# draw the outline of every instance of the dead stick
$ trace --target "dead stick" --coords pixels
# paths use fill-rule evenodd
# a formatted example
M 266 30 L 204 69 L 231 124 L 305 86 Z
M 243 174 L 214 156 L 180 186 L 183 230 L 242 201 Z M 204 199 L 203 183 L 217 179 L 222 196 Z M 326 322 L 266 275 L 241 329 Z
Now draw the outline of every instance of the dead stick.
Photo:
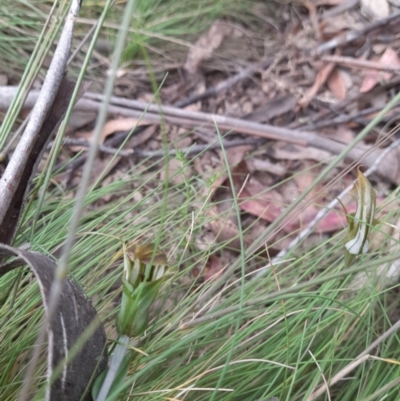
M 325 61 L 345 66 L 357 68 L 362 69 L 369 69 L 376 70 L 389 71 L 395 73 L 400 73 L 400 67 L 396 66 L 389 65 L 385 65 L 378 62 L 368 60 L 354 59 L 356 58 L 334 55 L 327 55 L 320 58 Z
M 313 117 L 312 122 L 316 123 L 321 120 L 325 120 L 328 118 L 333 118 L 332 116 L 343 114 L 343 110 L 350 105 L 356 103 L 360 99 L 367 95 L 364 93 L 357 93 L 357 94 L 346 99 L 331 107 L 331 110 L 324 110 Z M 377 87 L 368 93 L 368 96 L 379 94 L 388 89 L 397 87 L 400 83 L 400 77 L 396 76 L 392 80 Z M 296 123 L 290 124 L 289 128 L 296 129 L 304 126 L 298 122 L 294 122 Z
M 209 127 L 214 129 L 215 125 L 224 130 L 237 132 L 273 140 L 278 140 L 296 144 L 307 147 L 310 146 L 330 152 L 334 154 L 340 154 L 346 145 L 328 138 L 322 136 L 314 132 L 301 131 L 265 124 L 261 124 L 231 117 L 201 112 L 196 112 L 185 110 L 170 106 L 149 105 L 141 101 L 112 97 L 108 112 L 128 117 L 140 118 L 144 121 L 150 124 L 159 124 L 161 119 L 159 113 L 163 112 L 163 117 L 167 123 L 194 128 L 201 127 Z M 77 103 L 76 108 L 80 110 L 98 110 L 101 104 L 102 99 L 102 95 L 89 93 Z M 355 147 L 348 153 L 347 158 L 352 161 L 358 160 L 364 154 L 365 150 Z M 363 161 L 369 168 L 376 159 L 376 154 L 372 154 Z M 381 172 L 387 173 L 386 169 Z
M 325 20 L 329 18 L 333 18 L 353 8 L 358 5 L 359 1 L 360 0 L 347 0 L 347 1 L 334 7 L 333 7 L 329 10 L 324 12 L 320 17 L 321 20 Z
M 337 117 L 327 120 L 322 121 L 318 123 L 312 123 L 300 128 L 300 130 L 317 130 L 323 128 L 344 124 L 355 121 L 358 118 L 371 114 L 379 112 L 382 110 L 382 107 L 371 107 L 352 114 L 348 114 L 340 115 Z
M 162 149 L 153 151 L 149 151 L 138 149 L 134 149 L 120 150 L 116 148 L 112 148 L 104 145 L 100 145 L 99 150 L 104 153 L 111 154 L 118 154 L 119 156 L 126 157 L 156 158 L 162 157 L 166 155 L 166 151 Z M 172 149 L 167 151 L 168 155 L 173 157 L 177 155 L 178 152 L 182 152 L 186 156 L 198 154 L 205 151 L 220 149 L 221 147 L 220 143 L 216 141 L 215 143 L 209 144 L 199 144 L 179 149 Z M 248 145 L 251 146 L 261 146 L 264 141 L 259 139 L 246 138 L 244 139 L 240 139 L 225 141 L 223 143 L 224 148 L 229 149 L 230 148 Z M 72 146 L 90 147 L 90 142 L 82 139 L 74 139 L 68 138 L 63 141 L 63 145 Z M 53 143 L 49 143 L 49 147 L 51 147 Z
M 211 97 L 216 95 L 222 91 L 231 88 L 240 82 L 249 77 L 259 70 L 263 70 L 269 67 L 272 63 L 274 59 L 268 59 L 254 65 L 252 65 L 231 77 L 225 80 L 214 86 L 207 89 L 202 93 L 193 95 L 186 98 L 178 101 L 174 103 L 175 107 L 183 108 L 198 101 Z
M 316 56 L 320 55 L 325 52 L 334 48 L 342 46 L 359 38 L 365 35 L 373 30 L 383 27 L 389 23 L 400 17 L 400 11 L 395 13 L 394 13 L 383 19 L 374 22 L 365 26 L 363 29 L 350 31 L 340 35 L 318 46 L 314 52 Z

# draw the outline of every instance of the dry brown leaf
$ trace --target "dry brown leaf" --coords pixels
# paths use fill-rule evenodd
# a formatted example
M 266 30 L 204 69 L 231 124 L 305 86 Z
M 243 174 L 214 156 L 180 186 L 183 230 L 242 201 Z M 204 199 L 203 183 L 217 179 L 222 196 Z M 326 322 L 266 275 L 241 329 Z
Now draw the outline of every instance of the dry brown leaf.
M 133 149 L 133 150 L 138 146 L 146 142 L 153 137 L 157 130 L 158 130 L 158 126 L 154 125 L 151 125 L 138 134 L 133 135 L 127 142 L 125 146 L 125 149 Z
M 95 111 L 83 110 L 85 111 L 75 110 L 75 108 L 72 112 L 72 116 L 71 117 L 68 121 L 68 128 L 75 130 L 79 129 L 94 121 L 96 121 L 95 120 L 97 116 L 97 112 Z
M 281 212 L 281 208 L 273 204 L 271 198 L 260 199 L 260 196 L 256 199 L 248 199 L 240 203 L 240 208 L 244 211 L 260 218 L 269 222 L 274 222 Z
M 360 89 L 360 93 L 364 93 L 369 91 L 376 86 L 379 81 L 385 81 L 389 80 L 392 76 L 391 72 L 386 72 L 375 70 L 370 70 L 365 77 L 361 85 Z M 396 67 L 400 67 L 400 59 L 397 54 L 393 49 L 388 47 L 380 58 L 378 62 L 384 66 L 386 65 Z
M 207 263 L 204 269 L 203 274 L 205 281 L 218 278 L 221 275 L 223 266 L 221 262 L 221 258 L 214 254 L 211 254 L 208 259 Z
M 240 250 L 240 246 L 239 231 L 237 225 L 227 216 L 220 215 L 216 206 L 213 206 L 207 210 L 205 214 L 208 218 L 205 228 L 211 231 L 214 235 L 214 241 L 217 243 L 226 242 L 228 247 L 236 250 Z M 244 241 L 247 246 L 252 242 L 245 234 Z
M 346 98 L 347 92 L 346 84 L 345 83 L 341 73 L 336 67 L 333 72 L 330 75 L 327 81 L 327 84 L 329 88 L 333 94 L 337 99 L 342 100 Z
M 259 181 L 252 177 L 247 182 L 245 186 L 241 191 L 239 195 L 239 205 L 242 210 L 269 222 L 273 222 L 280 214 L 284 203 L 281 195 L 278 191 L 273 189 L 267 191 L 266 189 Z
M 137 126 L 144 125 L 148 125 L 144 122 L 140 121 L 135 118 L 122 118 L 120 119 L 116 119 L 108 121 L 103 127 L 101 135 L 100 144 L 103 144 L 107 137 L 116 132 L 121 131 L 129 131 Z M 88 131 L 84 132 L 79 132 L 76 136 L 81 139 L 84 139 L 88 141 L 91 141 L 94 131 Z M 74 151 L 78 151 L 82 150 L 82 147 L 75 146 L 70 148 Z
M 214 50 L 216 50 L 227 36 L 232 36 L 237 31 L 233 26 L 218 20 L 213 23 L 208 32 L 200 36 L 195 45 L 190 50 L 184 67 L 190 75 L 195 75 L 202 61 L 209 59 L 212 55 Z
M 356 133 L 350 129 L 343 126 L 342 127 L 338 127 L 338 129 L 334 131 L 335 138 L 336 140 L 346 144 L 348 144 L 352 142 L 356 136 Z M 362 144 L 358 144 L 358 146 L 362 146 L 364 144 L 360 143 Z
M 288 215 L 288 222 L 283 226 L 283 230 L 289 233 L 308 224 L 315 216 L 319 212 L 319 207 L 316 205 L 319 201 L 321 194 L 317 186 L 312 192 L 307 195 L 304 202 L 308 203 L 306 207 L 300 205 L 298 210 L 295 210 Z M 313 163 L 305 161 L 300 169 L 301 173 L 294 175 L 292 180 L 286 182 L 282 187 L 282 192 L 284 195 L 284 201 L 288 204 L 292 203 L 298 196 L 311 186 L 314 181 L 316 173 L 314 173 L 315 168 L 312 168 Z
M 307 107 L 313 98 L 324 84 L 335 67 L 335 63 L 327 63 L 318 73 L 314 85 L 308 89 L 303 98 L 299 100 L 298 105 L 302 108 Z
M 235 170 L 237 173 L 237 168 L 243 160 L 248 151 L 253 148 L 250 146 L 239 146 L 241 147 L 236 147 L 226 150 L 226 155 L 228 160 L 228 164 L 230 168 L 235 182 Z M 203 196 L 207 196 L 212 200 L 213 195 L 218 188 L 226 181 L 228 177 L 227 172 L 216 179 L 211 188 L 207 187 L 204 188 Z M 195 169 L 203 178 L 207 178 L 208 173 L 205 169 L 204 162 L 212 153 L 208 152 L 201 158 L 196 158 L 194 163 Z M 209 173 L 213 175 L 215 174 L 215 168 L 211 168 Z M 223 156 L 221 154 L 221 163 L 225 164 L 223 160 Z
M 245 145 L 243 146 L 239 146 L 231 148 L 226 151 L 226 155 L 228 164 L 231 168 L 238 165 L 241 161 L 243 161 L 244 157 L 247 153 L 253 149 L 253 146 L 249 145 Z
M 108 155 L 102 159 L 100 158 L 96 158 L 95 165 L 92 171 L 90 181 L 90 185 L 93 185 L 101 175 L 105 179 L 109 174 L 118 164 L 121 161 L 122 157 L 118 155 L 116 156 Z M 128 140 L 125 146 L 125 149 L 134 149 L 138 146 L 150 139 L 154 134 L 158 126 L 150 126 L 139 134 L 135 135 Z M 110 162 L 113 157 L 112 163 Z
M 189 164 L 184 165 L 182 161 L 172 157 L 169 161 L 169 167 L 168 172 L 170 184 L 178 185 L 182 184 L 190 178 L 192 174 L 191 168 Z M 160 174 L 160 180 L 163 182 L 166 178 L 166 172 L 164 167 Z
M 173 147 L 178 148 L 182 148 L 189 147 L 193 142 L 193 137 L 188 130 L 182 127 L 172 126 L 169 130 L 168 136 L 169 142 Z

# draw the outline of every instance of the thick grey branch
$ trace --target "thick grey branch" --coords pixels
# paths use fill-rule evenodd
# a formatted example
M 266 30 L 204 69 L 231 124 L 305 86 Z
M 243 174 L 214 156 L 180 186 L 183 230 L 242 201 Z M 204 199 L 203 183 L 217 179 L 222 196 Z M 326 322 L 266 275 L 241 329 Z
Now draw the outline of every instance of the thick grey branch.
M 33 107 L 30 119 L 24 132 L 14 152 L 0 181 L 0 223 L 2 222 L 13 200 L 21 179 L 27 162 L 32 155 L 32 151 L 41 134 L 42 127 L 55 98 L 63 78 L 70 51 L 74 24 L 80 6 L 78 0 L 74 0 L 62 31 L 57 48 L 47 74 L 41 91 Z

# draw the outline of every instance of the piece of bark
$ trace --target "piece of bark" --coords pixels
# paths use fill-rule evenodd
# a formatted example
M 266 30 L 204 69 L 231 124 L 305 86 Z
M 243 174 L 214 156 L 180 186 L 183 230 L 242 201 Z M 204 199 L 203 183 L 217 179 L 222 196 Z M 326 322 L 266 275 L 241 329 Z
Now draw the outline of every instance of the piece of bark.
M 63 118 L 68 108 L 71 97 L 75 87 L 75 83 L 69 81 L 64 77 L 50 110 L 35 138 L 30 138 L 26 140 L 21 139 L 10 160 L 0 181 L 0 243 L 7 244 L 11 244 L 14 238 L 18 225 L 30 184 L 39 162 L 50 138 L 52 133 L 57 129 Z M 89 86 L 89 83 L 84 83 L 79 93 L 78 98 L 82 96 L 85 91 Z
M 48 338 L 48 359 L 47 378 L 49 383 L 46 394 L 46 401 L 91 401 L 90 388 L 94 380 L 107 366 L 106 334 L 103 326 L 99 320 L 96 311 L 81 289 L 72 281 L 68 279 L 63 281 L 60 301 L 47 328 Z M 52 284 L 55 278 L 56 264 L 54 260 L 49 257 L 36 252 L 28 251 L 0 244 L 0 257 L 17 256 L 13 267 L 17 267 L 23 264 L 27 264 L 34 274 L 38 282 L 42 297 L 45 311 L 47 313 Z M 72 348 L 79 343 L 79 350 L 75 356 L 71 355 Z M 82 336 L 87 329 L 92 330 L 85 340 Z M 0 266 L 0 277 L 12 269 L 2 270 Z M 60 369 L 59 374 L 52 378 L 56 368 Z

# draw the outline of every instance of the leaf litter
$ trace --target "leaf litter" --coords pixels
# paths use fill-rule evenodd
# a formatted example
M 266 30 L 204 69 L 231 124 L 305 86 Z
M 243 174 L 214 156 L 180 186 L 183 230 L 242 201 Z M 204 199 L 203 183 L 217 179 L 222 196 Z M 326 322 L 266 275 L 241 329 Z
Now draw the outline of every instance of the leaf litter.
M 360 2 L 337 0 L 291 2 L 279 5 L 272 20 L 268 10 L 260 6 L 259 13 L 272 23 L 251 28 L 229 20 L 217 20 L 187 48 L 183 48 L 173 63 L 155 57 L 154 66 L 157 80 L 169 72 L 160 93 L 163 105 L 176 104 L 185 99 L 189 102 L 181 111 L 188 122 L 193 111 L 238 118 L 244 122 L 263 124 L 291 129 L 295 138 L 297 131 L 313 131 L 314 126 L 326 124 L 315 131 L 319 137 L 333 140 L 341 144 L 349 143 L 375 116 L 376 112 L 362 115 L 362 111 L 388 103 L 400 86 L 397 72 L 385 70 L 385 66 L 400 67 L 397 32 L 399 8 L 394 2 L 374 0 Z M 337 154 L 338 150 L 293 144 L 286 141 L 266 140 L 263 145 L 235 147 L 226 151 L 235 186 L 231 189 L 224 160 L 219 150 L 206 150 L 191 158 L 182 155 L 170 158 L 168 163 L 172 186 L 184 186 L 196 178 L 213 185 L 204 185 L 199 194 L 203 197 L 193 205 L 203 210 L 208 222 L 199 236 L 207 237 L 207 247 L 214 248 L 216 244 L 226 244 L 226 252 L 233 257 L 240 251 L 238 217 L 245 228 L 245 243 L 249 244 L 266 227 L 271 224 Z M 134 153 L 138 150 L 164 150 L 163 137 L 170 152 L 200 144 L 216 144 L 219 140 L 214 127 L 187 125 L 185 121 L 160 125 L 121 114 L 114 108 L 102 132 L 102 144 L 116 150 L 123 140 L 115 141 L 119 134 L 135 132 L 122 149 L 132 151 L 131 156 L 111 155 L 101 151 L 91 183 L 103 180 L 104 184 L 120 179 L 141 158 Z M 317 188 L 281 228 L 284 235 L 293 236 L 313 219 L 321 208 L 335 197 L 336 192 L 347 185 L 338 183 L 332 193 L 323 193 L 323 186 Z M 117 81 L 116 94 L 135 99 L 149 100 L 153 98 L 150 82 L 145 73 L 133 65 L 127 64 Z M 340 211 L 332 211 L 316 226 L 316 234 L 333 234 L 341 230 L 346 219 Z M 400 181 L 400 166 L 396 168 L 400 152 L 394 150 L 381 165 L 387 188 Z M 391 138 L 371 133 L 359 147 L 359 156 L 377 143 L 377 154 L 390 144 Z M 69 138 L 90 141 L 94 120 L 87 119 L 85 129 L 80 131 L 71 124 Z M 86 147 L 66 143 L 59 159 L 61 164 L 81 152 L 85 155 Z M 226 140 L 251 138 L 252 134 L 242 134 L 229 130 L 221 130 L 220 135 Z M 80 167 L 72 167 L 67 174 L 69 185 L 73 187 L 80 181 Z M 232 190 L 237 195 L 241 216 L 232 215 Z M 210 260 L 210 277 L 222 266 L 213 256 Z M 161 172 L 157 179 L 164 181 L 167 175 L 164 162 L 160 160 L 157 165 Z M 386 125 L 387 132 L 395 126 L 395 120 L 377 126 L 377 133 Z M 340 164 L 337 173 L 341 174 L 353 159 Z M 66 182 L 64 174 L 54 178 L 59 182 Z M 115 198 L 109 197 L 98 201 L 97 205 Z M 127 83 L 135 73 L 134 86 Z M 144 131 L 135 135 L 138 124 Z M 154 160 L 143 164 L 154 167 Z M 384 14 L 376 15 L 377 7 Z M 391 11 L 387 16 L 386 7 Z
M 355 2 L 339 0 L 293 2 L 280 5 L 273 24 L 263 31 L 218 20 L 175 62 L 155 65 L 158 82 L 169 72 L 160 94 L 163 105 L 173 105 L 184 100 L 195 99 L 182 109 L 184 119 L 191 120 L 195 111 L 237 118 L 246 123 L 268 124 L 292 130 L 294 139 L 300 132 L 315 132 L 318 136 L 344 145 L 349 143 L 393 97 L 400 88 L 400 80 L 395 68 L 400 67 L 397 20 L 390 20 L 390 15 L 399 12 L 394 1 L 385 2 L 392 12 L 378 15 L 372 9 L 380 6 L 378 1 L 362 2 L 363 11 Z M 230 129 L 216 131 L 215 127 L 178 122 L 156 123 L 144 121 L 113 109 L 103 130 L 101 144 L 116 154 L 101 151 L 94 167 L 91 182 L 104 186 L 125 179 L 134 169 L 143 175 L 142 182 L 132 182 L 128 190 L 134 194 L 132 202 L 143 203 L 143 209 L 152 207 L 155 201 L 145 199 L 151 194 L 159 200 L 162 196 L 159 185 L 169 179 L 168 209 L 179 208 L 185 199 L 182 194 L 192 186 L 196 188 L 198 199 L 191 201 L 189 210 L 201 223 L 200 228 L 186 236 L 192 252 L 201 251 L 209 255 L 192 268 L 192 277 L 200 281 L 213 281 L 220 278 L 241 252 L 241 229 L 245 250 L 259 237 L 314 180 L 322 170 L 339 152 L 334 149 L 322 149 L 312 143 L 300 144 L 268 139 L 256 146 L 250 143 L 225 149 L 228 167 L 222 151 L 206 147 L 222 140 L 253 139 L 251 133 L 246 134 Z M 257 258 L 245 265 L 250 272 L 266 265 L 272 257 L 289 248 L 296 237 L 354 178 L 353 159 L 344 160 L 326 180 L 307 196 L 303 204 L 293 211 L 268 240 L 268 253 L 259 248 Z M 346 215 L 337 207 L 328 213 L 295 251 L 295 257 L 310 245 L 317 248 L 326 240 L 342 232 L 346 225 Z M 145 72 L 139 81 L 131 78 L 136 66 L 124 67 L 124 74 L 119 78 L 115 94 L 129 98 L 151 101 L 153 94 Z M 399 151 L 394 149 L 382 163 L 384 174 L 372 176 L 372 181 L 379 182 L 377 198 L 378 206 L 384 203 L 384 196 L 400 182 Z M 394 111 L 357 148 L 360 156 L 376 146 L 378 150 L 372 160 L 394 140 L 389 134 L 398 122 Z M 95 108 L 83 119 L 70 124 L 69 138 L 90 141 L 96 112 Z M 389 245 L 394 253 L 398 250 L 397 231 L 392 227 L 384 226 L 371 241 L 371 251 L 378 251 L 382 243 L 393 237 Z M 376 270 L 383 288 L 399 281 L 400 264 L 395 262 L 389 265 L 382 265 Z M 81 178 L 81 167 L 76 165 L 54 177 L 54 181 L 75 189 Z M 58 161 L 65 164 L 73 157 L 85 157 L 87 147 L 66 142 Z M 139 150 L 172 152 L 166 159 L 144 160 Z M 357 290 L 370 284 L 370 277 L 361 273 L 348 287 Z M 90 206 L 99 208 L 125 194 L 114 193 L 103 196 Z M 149 217 L 130 213 L 123 217 L 126 221 L 151 222 Z M 206 148 L 191 157 L 182 150 L 201 144 Z M 117 153 L 117 149 L 131 133 L 123 148 L 132 151 L 128 157 Z M 348 213 L 356 213 L 356 203 L 348 197 L 346 204 Z M 174 233 L 165 232 L 166 240 L 174 240 Z M 239 214 L 235 214 L 235 197 L 239 207 Z M 347 4 L 354 4 L 351 8 L 341 7 Z

